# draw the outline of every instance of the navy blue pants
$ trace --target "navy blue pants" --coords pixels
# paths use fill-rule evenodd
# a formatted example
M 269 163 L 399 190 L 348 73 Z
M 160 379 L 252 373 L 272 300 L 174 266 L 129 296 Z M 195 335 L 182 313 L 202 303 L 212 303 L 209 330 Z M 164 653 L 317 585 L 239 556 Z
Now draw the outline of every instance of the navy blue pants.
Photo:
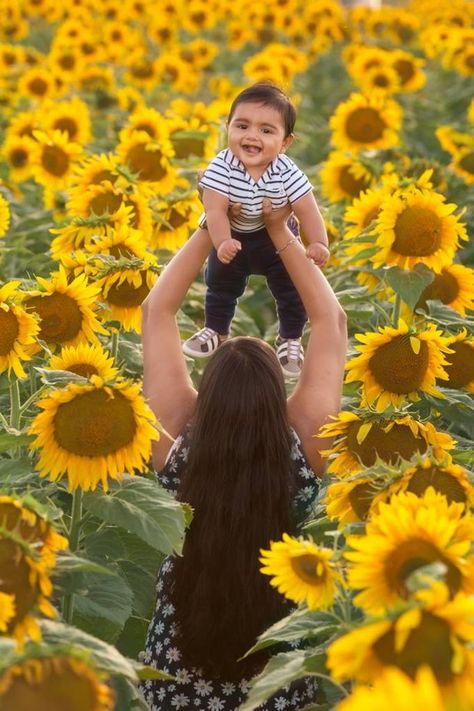
M 279 333 L 282 338 L 298 338 L 302 336 L 307 317 L 302 301 L 281 260 L 275 249 L 266 228 L 250 233 L 243 233 L 232 230 L 232 236 L 241 242 L 242 248 L 229 264 L 224 264 L 218 260 L 216 249 L 212 250 L 209 256 L 205 273 L 207 289 L 205 301 L 205 325 L 222 335 L 228 334 L 238 299 L 244 292 L 250 275 L 262 275 L 266 277 L 267 283 L 276 302 L 279 324 Z M 291 219 L 288 224 L 294 234 L 298 235 L 297 222 Z

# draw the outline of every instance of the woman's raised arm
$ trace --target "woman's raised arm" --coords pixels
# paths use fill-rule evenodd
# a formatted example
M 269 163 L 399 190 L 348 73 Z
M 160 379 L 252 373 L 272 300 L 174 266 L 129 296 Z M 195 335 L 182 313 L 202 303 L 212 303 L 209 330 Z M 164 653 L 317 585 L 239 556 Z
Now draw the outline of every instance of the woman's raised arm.
M 344 369 L 347 346 L 346 316 L 325 276 L 305 255 L 305 248 L 294 237 L 286 225 L 287 213 L 284 209 L 272 210 L 270 201 L 264 200 L 264 216 L 267 229 L 288 273 L 300 295 L 310 322 L 311 331 L 301 374 L 293 393 L 288 399 L 289 420 L 300 437 L 306 455 L 315 473 L 323 473 L 324 465 L 320 455 L 320 450 L 328 447 L 328 440 L 321 441 L 314 437 L 322 425 L 327 422 L 330 415 L 336 415 L 340 409 Z
M 197 395 L 188 372 L 181 348 L 181 341 L 176 319 L 176 315 L 192 283 L 197 276 L 212 246 L 208 231 L 201 229 L 196 232 L 167 265 L 142 305 L 142 335 L 144 370 L 143 389 L 149 404 L 164 430 L 174 438 L 180 433 L 193 414 Z M 159 442 L 154 445 L 153 462 L 155 469 L 160 470 L 164 465 L 172 440 L 163 433 Z

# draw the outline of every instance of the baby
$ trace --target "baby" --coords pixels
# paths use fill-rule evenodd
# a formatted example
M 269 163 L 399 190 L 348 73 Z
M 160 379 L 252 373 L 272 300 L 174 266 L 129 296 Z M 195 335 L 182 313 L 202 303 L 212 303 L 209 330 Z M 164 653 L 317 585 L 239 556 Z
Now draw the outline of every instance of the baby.
M 329 258 L 328 240 L 323 220 L 312 192 L 312 186 L 303 172 L 284 153 L 292 142 L 296 111 L 289 99 L 278 87 L 269 83 L 258 83 L 241 92 L 232 103 L 227 123 L 228 146 L 211 161 L 200 182 L 205 213 L 199 227 L 208 229 L 214 247 L 209 256 L 206 270 L 205 327 L 182 344 L 184 353 L 193 357 L 209 357 L 228 336 L 237 301 L 245 289 L 250 274 L 264 275 L 276 302 L 279 321 L 279 334 L 275 344 L 278 359 L 285 375 L 295 378 L 299 375 L 304 356 L 301 338 L 307 318 L 302 302 L 264 226 L 262 203 L 264 198 L 269 198 L 274 209 L 290 203 L 309 244 L 305 254 L 319 266 L 324 266 Z M 295 236 L 279 251 L 291 248 L 291 244 L 299 240 L 297 223 L 293 215 L 288 224 Z M 229 214 L 229 207 L 240 203 L 240 212 Z

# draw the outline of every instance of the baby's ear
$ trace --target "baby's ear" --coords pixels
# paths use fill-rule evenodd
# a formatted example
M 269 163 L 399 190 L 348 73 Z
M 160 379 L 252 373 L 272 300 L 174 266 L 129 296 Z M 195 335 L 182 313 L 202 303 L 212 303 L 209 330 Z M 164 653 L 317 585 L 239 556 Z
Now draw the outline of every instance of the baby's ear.
M 284 153 L 286 150 L 292 143 L 294 139 L 294 134 L 290 134 L 284 139 L 283 143 L 282 148 L 280 152 Z

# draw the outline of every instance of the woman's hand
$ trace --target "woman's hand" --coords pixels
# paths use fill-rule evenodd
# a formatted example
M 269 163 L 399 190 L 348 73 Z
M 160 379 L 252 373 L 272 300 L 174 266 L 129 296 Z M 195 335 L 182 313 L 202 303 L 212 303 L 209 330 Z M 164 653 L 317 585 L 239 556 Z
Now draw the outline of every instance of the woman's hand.
M 273 209 L 271 201 L 269 198 L 264 198 L 262 202 L 263 214 L 265 225 L 269 230 L 278 227 L 285 227 L 288 220 L 292 213 L 292 209 L 290 203 L 288 203 L 282 207 Z

